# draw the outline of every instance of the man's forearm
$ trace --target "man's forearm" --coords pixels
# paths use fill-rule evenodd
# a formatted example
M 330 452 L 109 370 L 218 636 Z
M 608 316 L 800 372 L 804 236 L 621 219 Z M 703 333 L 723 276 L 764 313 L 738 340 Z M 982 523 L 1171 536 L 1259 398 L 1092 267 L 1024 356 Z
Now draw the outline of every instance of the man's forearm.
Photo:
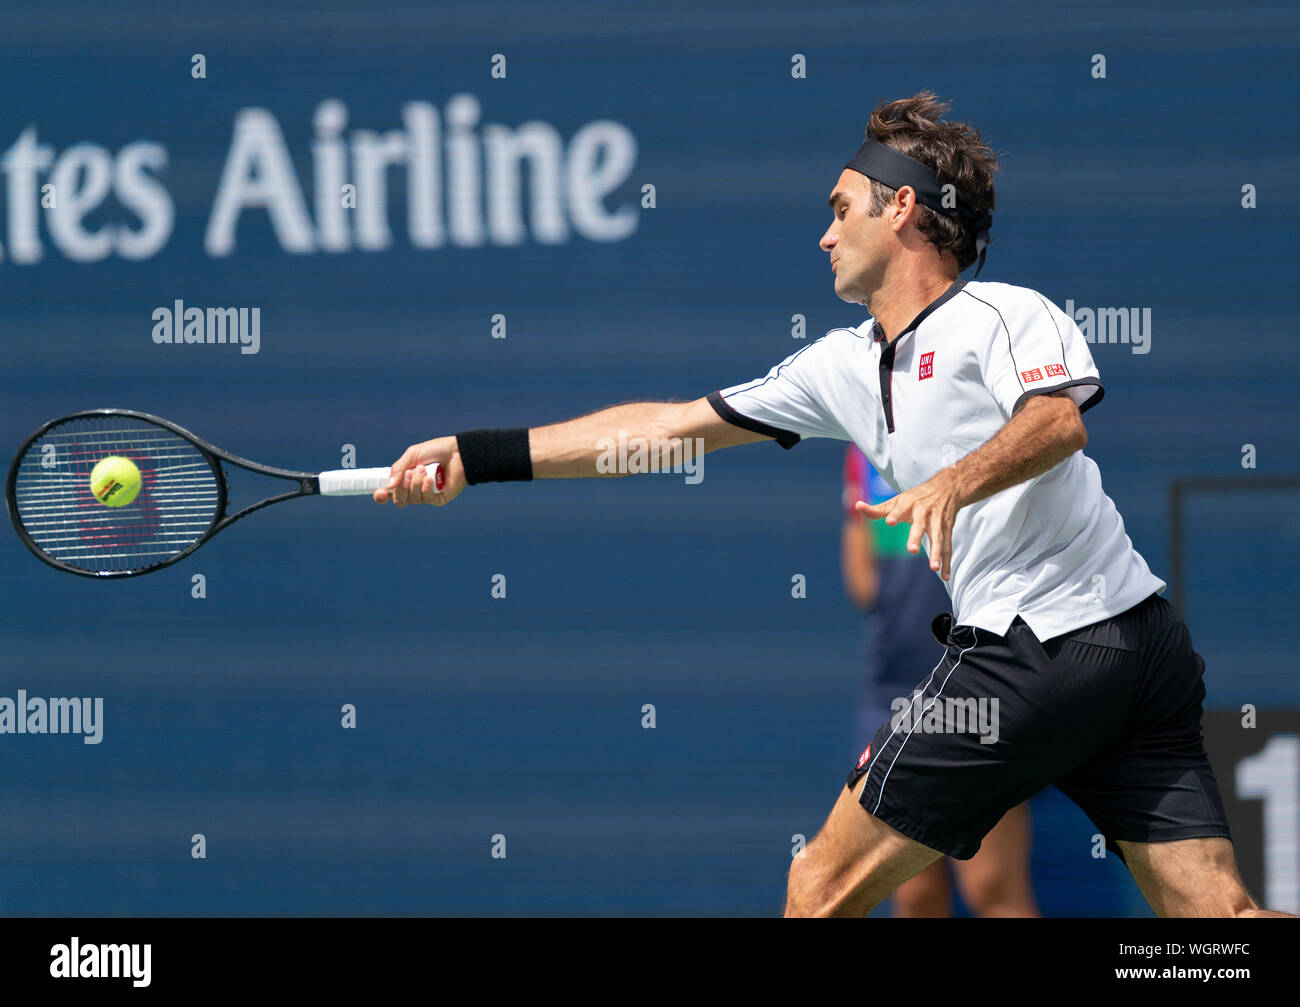
M 616 406 L 565 422 L 527 429 L 526 442 L 519 427 L 511 430 L 479 429 L 411 445 L 391 467 L 390 482 L 372 494 L 376 503 L 445 505 L 455 499 L 474 478 L 475 483 L 533 478 L 578 478 L 622 475 L 637 471 L 660 471 L 683 463 L 689 437 L 691 457 L 721 448 L 770 439 L 722 419 L 705 397 L 689 402 L 639 402 Z M 434 471 L 443 466 L 440 486 L 435 488 Z M 622 464 L 635 454 L 637 465 Z
M 633 402 L 610 407 L 584 416 L 554 424 L 531 428 L 529 440 L 534 477 L 539 478 L 579 478 L 623 475 L 621 471 L 601 471 L 596 462 L 621 435 L 624 439 L 642 438 L 650 442 L 672 437 L 676 418 L 685 403 Z
M 1037 477 L 1087 445 L 1087 435 L 1077 408 L 1063 392 L 1060 397 L 1044 395 L 1029 399 L 1016 415 L 984 445 L 954 465 L 952 471 L 957 486 L 960 505 L 967 506 L 1010 487 Z
M 615 406 L 564 422 L 530 429 L 529 444 L 534 478 L 581 478 L 626 475 L 619 466 L 597 463 L 602 459 L 607 461 L 620 450 L 620 442 L 626 443 L 628 451 L 636 451 L 643 441 L 651 472 L 657 470 L 662 459 L 671 465 L 674 452 L 682 450 L 674 441 L 689 438 L 695 440 L 690 449 L 696 454 L 766 438 L 734 426 L 721 419 L 705 399 L 690 402 L 635 402 Z

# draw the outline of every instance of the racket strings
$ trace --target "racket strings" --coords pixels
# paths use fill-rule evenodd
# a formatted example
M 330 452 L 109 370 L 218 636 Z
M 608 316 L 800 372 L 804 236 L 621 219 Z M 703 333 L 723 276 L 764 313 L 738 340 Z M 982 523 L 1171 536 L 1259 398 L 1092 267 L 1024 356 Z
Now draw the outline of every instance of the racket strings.
M 141 419 L 109 416 L 76 418 L 48 430 L 28 447 L 19 464 L 13 493 L 20 523 L 37 547 L 58 562 L 96 573 L 136 570 L 160 563 L 186 550 L 207 532 L 217 518 L 221 500 L 218 478 L 206 456 L 180 435 Z M 109 455 L 130 459 L 140 472 L 141 486 L 135 499 L 123 507 L 106 507 L 91 491 L 91 473 L 97 463 Z

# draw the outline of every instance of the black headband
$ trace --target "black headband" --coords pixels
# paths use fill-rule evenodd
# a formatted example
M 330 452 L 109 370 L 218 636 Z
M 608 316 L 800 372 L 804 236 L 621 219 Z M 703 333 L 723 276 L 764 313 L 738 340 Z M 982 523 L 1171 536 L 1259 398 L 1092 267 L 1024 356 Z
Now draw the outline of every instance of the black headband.
M 974 234 L 978 258 L 977 277 L 985 261 L 987 245 L 992 241 L 989 234 L 993 216 L 986 210 L 974 211 L 960 203 L 954 207 L 944 207 L 942 189 L 933 170 L 918 160 L 877 141 L 866 140 L 846 167 L 895 190 L 908 186 L 916 192 L 919 203 L 935 212 L 948 217 L 958 217 Z

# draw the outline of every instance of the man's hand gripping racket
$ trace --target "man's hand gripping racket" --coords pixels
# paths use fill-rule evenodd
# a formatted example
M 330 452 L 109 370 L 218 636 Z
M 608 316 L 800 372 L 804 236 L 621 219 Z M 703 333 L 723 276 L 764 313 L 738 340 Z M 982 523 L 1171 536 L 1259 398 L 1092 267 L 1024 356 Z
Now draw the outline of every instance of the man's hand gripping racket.
M 444 505 L 456 497 L 466 486 L 465 470 L 458 455 L 456 437 L 441 437 L 409 447 L 391 467 L 389 477 L 383 486 L 374 490 L 372 495 L 375 502 L 382 504 L 391 500 L 399 507 L 421 504 Z

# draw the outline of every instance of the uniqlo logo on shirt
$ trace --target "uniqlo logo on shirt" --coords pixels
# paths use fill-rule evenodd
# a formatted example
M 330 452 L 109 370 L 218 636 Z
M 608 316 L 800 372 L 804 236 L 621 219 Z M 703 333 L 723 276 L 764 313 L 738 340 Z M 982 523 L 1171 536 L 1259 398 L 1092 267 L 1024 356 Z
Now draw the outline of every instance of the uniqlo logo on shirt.
M 1067 376 L 1067 372 L 1063 364 L 1047 364 L 1044 369 L 1047 376 L 1058 376 L 1062 377 Z
M 1021 376 L 1023 382 L 1028 383 L 1043 380 L 1043 374 L 1041 368 L 1033 368 L 1033 369 L 1020 372 Z
M 924 380 L 933 376 L 933 364 L 934 352 L 930 352 L 921 355 L 920 360 L 919 380 Z

